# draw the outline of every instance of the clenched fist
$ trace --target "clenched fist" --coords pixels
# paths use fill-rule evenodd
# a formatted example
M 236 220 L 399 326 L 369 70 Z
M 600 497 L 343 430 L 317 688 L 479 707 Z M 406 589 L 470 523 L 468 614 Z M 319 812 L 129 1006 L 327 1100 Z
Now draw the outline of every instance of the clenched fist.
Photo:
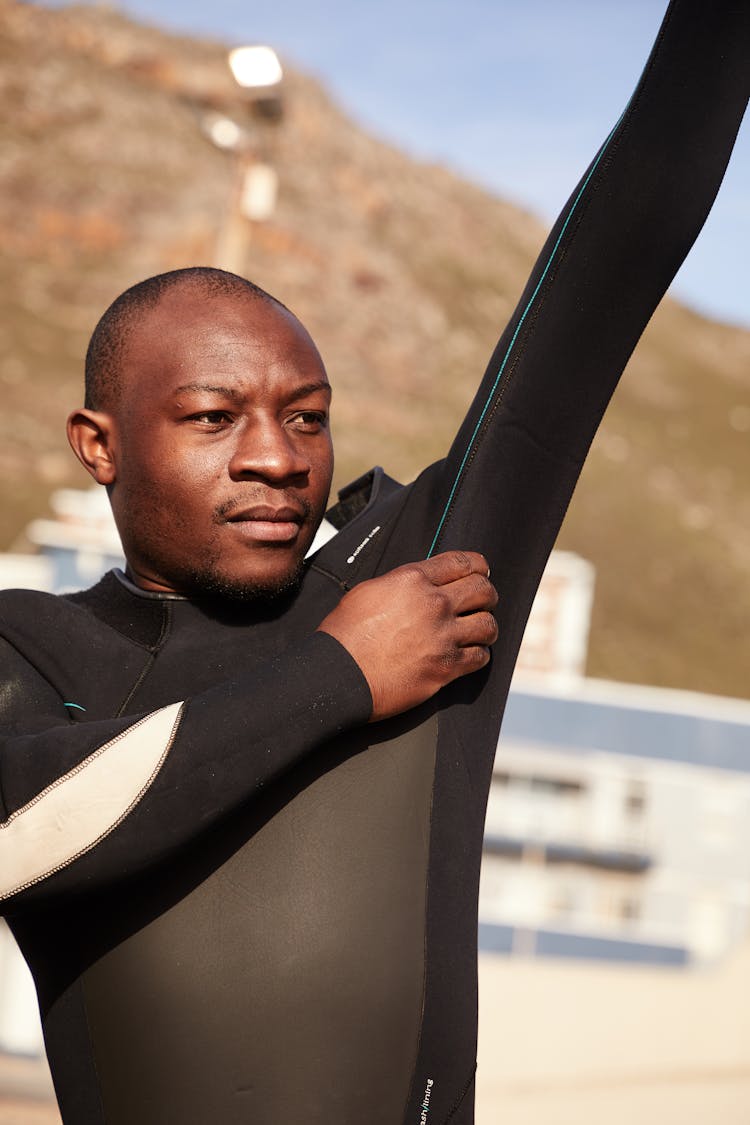
M 490 658 L 489 647 L 498 637 L 497 623 L 491 613 L 499 598 L 489 579 L 487 561 L 479 553 L 450 551 L 424 561 L 404 565 L 380 577 L 366 581 L 349 591 L 318 628 L 330 634 L 348 650 L 367 680 L 374 703 L 370 722 L 390 717 L 424 702 L 451 681 L 485 666 Z

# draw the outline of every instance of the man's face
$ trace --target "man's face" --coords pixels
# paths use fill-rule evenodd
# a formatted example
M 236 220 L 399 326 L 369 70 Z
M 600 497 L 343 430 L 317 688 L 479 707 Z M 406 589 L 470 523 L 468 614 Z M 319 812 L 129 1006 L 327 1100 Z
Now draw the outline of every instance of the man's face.
M 115 478 L 111 491 L 112 505 L 132 576 L 144 588 L 240 597 L 272 595 L 294 586 L 326 505 L 332 476 L 333 456 L 328 419 L 331 392 L 320 356 L 307 332 L 291 314 L 267 301 L 241 296 L 208 296 L 187 288 L 170 291 L 131 334 L 124 359 L 121 397 L 112 413 Z

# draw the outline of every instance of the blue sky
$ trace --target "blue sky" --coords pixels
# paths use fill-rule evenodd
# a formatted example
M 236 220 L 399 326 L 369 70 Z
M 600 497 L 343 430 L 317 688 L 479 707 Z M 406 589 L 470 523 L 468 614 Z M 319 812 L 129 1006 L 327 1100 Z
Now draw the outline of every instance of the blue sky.
M 320 77 L 350 114 L 369 129 L 419 157 L 437 159 L 551 221 L 631 93 L 666 8 L 666 0 L 474 0 L 306 0 L 121 0 L 119 7 L 151 23 L 225 40 L 229 43 L 268 42 L 293 63 Z M 745 262 L 750 250 L 750 122 L 745 122 L 718 203 L 676 282 L 675 294 L 702 311 L 750 326 L 750 288 L 745 277 Z

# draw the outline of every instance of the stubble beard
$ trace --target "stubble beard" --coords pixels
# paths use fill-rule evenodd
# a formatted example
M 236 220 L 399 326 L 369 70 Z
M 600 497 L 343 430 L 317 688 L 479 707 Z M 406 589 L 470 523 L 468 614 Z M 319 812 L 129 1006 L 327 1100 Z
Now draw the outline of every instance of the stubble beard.
M 176 519 L 173 512 L 171 521 L 162 519 L 160 513 L 151 509 L 153 527 L 164 528 L 165 524 L 170 525 L 165 533 L 162 529 L 158 535 L 140 533 L 138 537 L 136 553 L 148 572 L 163 577 L 176 592 L 191 599 L 209 599 L 230 602 L 272 611 L 298 592 L 306 571 L 304 554 L 292 561 L 289 569 L 275 577 L 261 579 L 225 571 L 224 553 L 218 536 L 199 553 L 199 557 L 175 560 L 169 551 L 165 556 L 163 545 L 165 537 L 173 541 L 190 540 L 191 526 L 187 520 Z M 323 517 L 323 513 L 316 519 L 307 500 L 300 503 L 305 513 L 305 523 L 314 525 L 316 530 Z M 229 506 L 225 505 L 214 513 L 214 522 L 218 529 L 224 523 Z M 131 503 L 134 508 L 149 509 L 148 497 L 137 497 Z M 277 549 L 268 545 L 265 552 Z
M 236 578 L 223 574 L 217 564 L 207 562 L 204 566 L 187 569 L 180 583 L 188 597 L 217 599 L 254 606 L 272 608 L 279 603 L 286 600 L 298 591 L 306 570 L 304 558 L 298 560 L 292 571 L 278 578 L 261 581 Z

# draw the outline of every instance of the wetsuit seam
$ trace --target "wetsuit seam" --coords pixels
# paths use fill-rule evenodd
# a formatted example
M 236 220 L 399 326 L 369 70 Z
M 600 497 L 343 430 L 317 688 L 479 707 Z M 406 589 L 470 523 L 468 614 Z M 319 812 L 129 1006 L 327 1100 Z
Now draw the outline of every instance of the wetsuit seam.
M 503 381 L 498 389 L 495 401 L 484 417 L 481 428 L 477 431 L 475 440 L 464 464 L 461 479 L 457 483 L 449 507 L 446 511 L 440 532 L 433 542 L 431 551 L 437 548 L 450 522 L 450 518 L 457 503 L 460 499 L 470 470 L 483 445 L 488 432 L 513 383 L 513 379 L 517 369 L 525 354 L 532 337 L 536 322 L 542 311 L 565 258 L 570 245 L 570 240 L 558 260 L 554 271 L 549 276 L 549 282 L 529 323 Z M 586 207 L 581 210 L 577 224 L 570 234 L 573 238 L 585 216 L 589 201 Z M 552 452 L 540 443 L 524 428 L 523 432 L 539 447 L 550 453 Z M 568 458 L 571 463 L 580 468 L 583 462 L 580 458 Z
M 404 1121 L 414 1089 L 424 1036 L 425 1019 L 428 979 L 428 940 L 430 873 L 429 853 L 432 835 L 433 813 L 436 783 L 437 779 L 437 746 L 439 742 L 439 728 L 440 718 L 438 714 L 437 721 L 437 733 L 433 755 L 433 779 L 430 794 L 430 802 L 428 828 L 429 836 L 427 847 L 428 861 L 426 866 L 424 888 L 425 886 L 423 924 L 423 960 L 422 991 L 420 1013 L 419 1028 L 412 1071 L 403 1114 Z
M 346 592 L 351 588 L 345 580 L 331 571 L 323 567 L 316 563 L 311 563 L 310 569 L 334 582 L 339 588 Z
M 89 1056 L 96 1079 L 96 1096 L 100 1111 L 102 1125 L 106 1125 L 107 1120 L 103 1097 L 103 1086 L 94 1048 L 94 1041 L 89 1016 L 85 984 L 86 979 L 85 974 L 81 978 L 80 984 L 81 994 L 81 1003 L 89 1049 Z
M 428 554 L 430 558 L 437 548 L 461 490 L 467 469 L 472 464 L 498 405 L 502 402 L 509 379 L 502 376 L 512 376 L 525 352 L 539 316 L 548 298 L 568 250 L 578 232 L 593 195 L 594 184 L 591 193 L 587 191 L 621 123 L 622 118 L 613 129 L 601 148 L 587 177 L 569 210 L 555 245 L 551 251 L 535 289 L 526 304 L 506 350 L 457 470 Z M 584 206 L 579 209 L 580 201 L 584 201 Z M 568 230 L 575 217 L 575 224 Z
M 450 522 L 450 518 L 457 503 L 460 499 L 470 470 L 483 445 L 488 432 L 513 382 L 514 375 L 526 352 L 533 335 L 538 319 L 545 306 L 573 239 L 577 233 L 589 207 L 591 200 L 590 196 L 579 212 L 575 226 L 571 230 L 569 238 L 545 280 L 546 284 L 539 292 L 539 299 L 533 310 L 527 305 L 530 316 L 511 359 L 511 351 L 516 340 L 516 335 L 508 348 L 498 377 L 488 398 L 480 420 L 473 434 L 453 486 L 452 491 L 429 551 L 429 558 L 438 547 Z M 503 366 L 508 361 L 507 372 Z
M 155 660 L 155 652 L 150 652 L 141 670 L 132 686 L 125 697 L 123 701 L 113 714 L 115 718 L 122 717 L 125 713 L 127 708 L 146 679 L 153 667 Z
M 158 639 L 155 645 L 149 648 L 149 656 L 127 695 L 115 713 L 115 718 L 123 715 L 152 670 L 158 653 L 167 641 L 171 630 L 172 617 L 171 606 L 165 601 L 162 616 L 162 628 Z
M 73 605 L 76 609 L 80 609 L 87 615 L 99 624 L 134 646 L 146 652 L 153 652 L 156 646 L 138 640 L 100 616 L 84 603 L 78 603 L 68 602 L 67 604 Z M 161 637 L 157 643 L 157 645 L 161 643 Z
M 162 627 L 158 638 L 153 648 L 154 654 L 162 649 L 170 636 L 173 619 L 173 613 L 172 604 L 168 601 L 163 602 L 163 610 Z
M 476 1061 L 472 1068 L 469 1078 L 462 1091 L 458 1099 L 453 1105 L 444 1121 L 444 1125 L 447 1125 L 461 1107 L 475 1079 L 477 1067 Z

